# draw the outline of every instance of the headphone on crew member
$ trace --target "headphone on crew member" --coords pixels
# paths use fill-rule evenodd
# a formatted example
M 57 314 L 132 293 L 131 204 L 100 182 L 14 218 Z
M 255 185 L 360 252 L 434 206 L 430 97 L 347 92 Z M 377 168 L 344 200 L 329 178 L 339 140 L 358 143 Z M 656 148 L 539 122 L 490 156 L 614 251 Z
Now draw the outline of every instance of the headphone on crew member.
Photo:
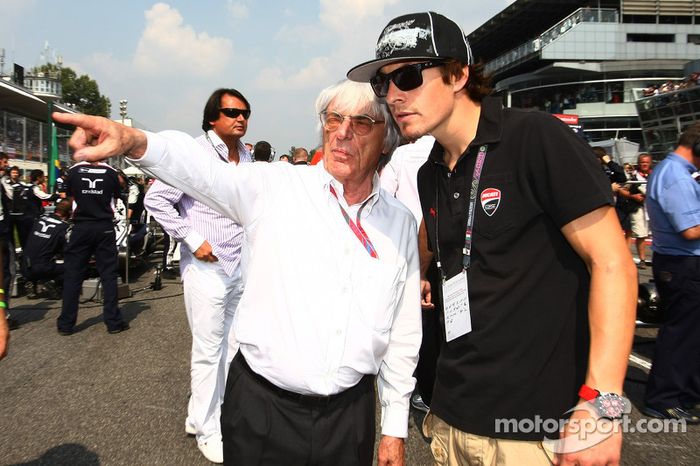
M 695 142 L 691 148 L 692 152 L 692 155 L 696 158 L 700 158 L 700 136 Z

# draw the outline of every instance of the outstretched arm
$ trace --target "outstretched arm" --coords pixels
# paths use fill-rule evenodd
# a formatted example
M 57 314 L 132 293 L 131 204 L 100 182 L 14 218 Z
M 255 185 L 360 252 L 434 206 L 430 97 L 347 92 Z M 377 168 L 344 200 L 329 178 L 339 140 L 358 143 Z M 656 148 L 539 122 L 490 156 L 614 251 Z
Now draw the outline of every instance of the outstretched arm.
M 75 152 L 73 156 L 76 161 L 97 161 L 119 155 L 127 155 L 133 159 L 139 159 L 145 154 L 147 146 L 147 138 L 143 131 L 125 126 L 121 124 L 102 117 L 79 114 L 73 114 L 54 112 L 51 117 L 58 123 L 76 126 L 76 130 L 71 137 L 69 143 Z

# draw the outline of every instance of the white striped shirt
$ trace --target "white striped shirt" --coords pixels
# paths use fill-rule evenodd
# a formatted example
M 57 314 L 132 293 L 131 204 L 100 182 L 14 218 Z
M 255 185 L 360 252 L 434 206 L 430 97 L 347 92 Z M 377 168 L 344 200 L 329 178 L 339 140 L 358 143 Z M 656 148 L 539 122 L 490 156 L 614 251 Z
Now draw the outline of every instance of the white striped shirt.
M 176 240 L 184 243 L 189 251 L 193 253 L 207 240 L 211 245 L 213 253 L 218 259 L 221 266 L 228 276 L 232 276 L 239 263 L 243 237 L 243 229 L 230 219 L 184 193 L 160 181 L 156 181 L 149 189 L 144 200 L 144 206 L 161 225 L 166 232 Z M 228 148 L 215 132 L 211 130 L 206 134 L 195 139 L 210 156 L 228 162 Z M 252 162 L 252 155 L 239 139 L 238 146 L 241 164 Z M 195 258 L 192 254 L 185 253 L 181 255 L 180 266 L 182 276 Z

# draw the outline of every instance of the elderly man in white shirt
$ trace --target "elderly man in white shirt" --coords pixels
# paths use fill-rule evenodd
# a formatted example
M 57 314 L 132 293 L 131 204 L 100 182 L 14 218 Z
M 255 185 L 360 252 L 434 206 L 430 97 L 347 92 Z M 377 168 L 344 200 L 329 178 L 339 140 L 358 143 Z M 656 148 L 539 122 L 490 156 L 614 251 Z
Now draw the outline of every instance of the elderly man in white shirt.
M 225 464 L 296 464 L 371 465 L 374 446 L 374 378 L 375 374 L 382 408 L 382 435 L 378 449 L 378 464 L 404 464 L 404 439 L 407 435 L 409 404 L 421 335 L 418 250 L 415 221 L 410 211 L 380 188 L 376 168 L 381 156 L 394 150 L 399 136 L 385 107 L 375 99 L 369 85 L 344 81 L 323 91 L 315 104 L 321 118 L 324 166 L 295 167 L 285 164 L 247 164 L 232 170 L 225 163 L 197 156 L 202 147 L 186 134 L 170 131 L 154 134 L 125 127 L 105 119 L 81 115 L 54 114 L 55 121 L 79 126 L 71 141 L 77 159 L 96 160 L 126 152 L 136 165 L 242 224 L 246 236 L 241 263 L 245 287 L 233 326 L 241 349 L 230 366 L 222 415 Z M 307 237 L 306 245 L 289 249 L 284 236 Z M 285 285 L 284 277 L 304 275 L 304 282 Z

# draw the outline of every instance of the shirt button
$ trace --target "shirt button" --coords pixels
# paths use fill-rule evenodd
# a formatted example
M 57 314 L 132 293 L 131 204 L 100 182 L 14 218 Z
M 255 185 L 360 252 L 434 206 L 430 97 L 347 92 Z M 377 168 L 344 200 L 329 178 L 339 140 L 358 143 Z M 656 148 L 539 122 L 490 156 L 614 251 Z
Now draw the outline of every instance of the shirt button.
M 453 196 L 455 198 L 453 199 L 458 199 L 460 196 L 459 192 L 455 192 Z
M 336 332 L 336 333 L 338 336 L 342 335 L 342 330 L 338 329 Z

